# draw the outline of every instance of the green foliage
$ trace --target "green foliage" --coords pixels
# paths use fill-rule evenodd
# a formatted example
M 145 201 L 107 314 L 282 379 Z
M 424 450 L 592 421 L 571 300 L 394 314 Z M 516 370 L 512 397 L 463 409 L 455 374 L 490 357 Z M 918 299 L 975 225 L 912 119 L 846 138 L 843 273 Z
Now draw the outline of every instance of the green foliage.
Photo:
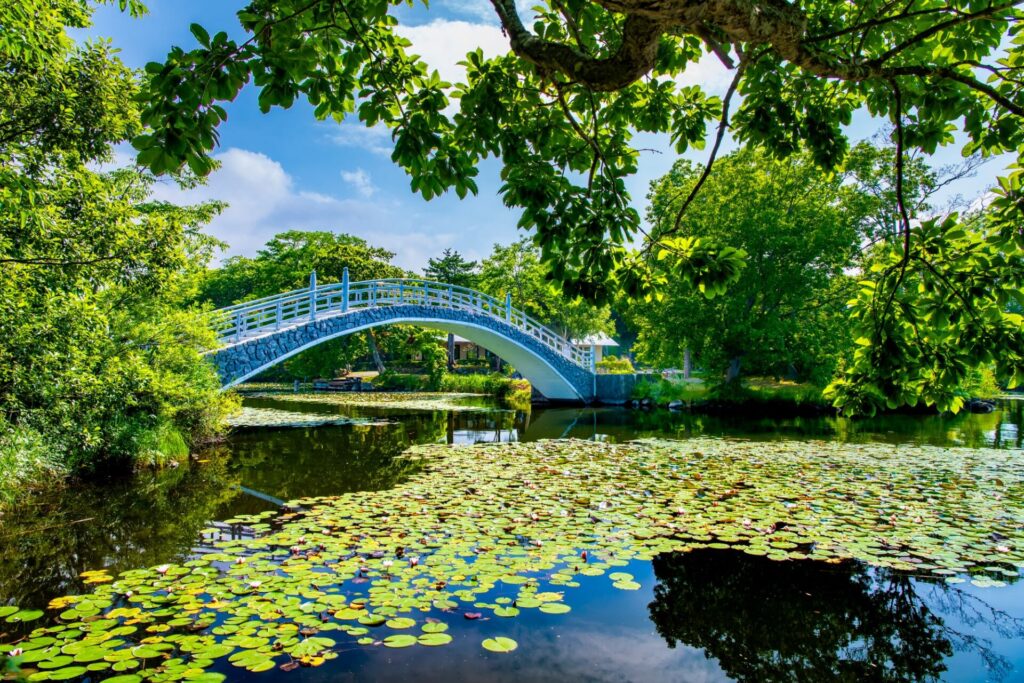
M 994 371 L 988 367 L 977 367 L 970 375 L 964 388 L 966 395 L 972 398 L 993 399 L 1004 393 L 997 380 Z
M 596 363 L 597 373 L 606 374 L 631 374 L 635 372 L 633 365 L 629 358 L 624 356 L 621 359 L 614 355 L 607 355 L 600 361 Z
M 963 220 L 955 215 L 923 221 L 913 229 L 909 243 L 890 241 L 880 244 L 871 255 L 868 279 L 862 280 L 849 303 L 855 323 L 856 350 L 836 381 L 828 387 L 827 394 L 845 413 L 872 414 L 881 409 L 921 403 L 955 413 L 962 407 L 965 396 L 963 389 L 979 367 L 992 367 L 998 382 L 1012 388 L 1024 382 L 1024 318 L 1012 308 L 1021 303 L 1024 290 L 1024 233 L 1020 229 L 1019 210 L 1024 173 L 1019 170 L 1001 181 L 988 208 Z
M 424 277 L 436 281 L 462 287 L 475 288 L 479 264 L 473 261 L 466 261 L 458 251 L 446 248 L 440 258 L 428 258 L 428 265 L 424 272 Z
M 477 190 L 475 178 L 484 157 L 501 159 L 504 203 L 522 210 L 521 226 L 533 229 L 556 278 L 587 294 L 610 291 L 612 273 L 624 263 L 625 247 L 641 225 L 624 186 L 637 167 L 636 132 L 669 134 L 676 153 L 705 146 L 709 124 L 723 122 L 735 91 L 744 97 L 728 121 L 733 137 L 782 158 L 806 147 L 815 163 L 829 170 L 841 164 L 849 148 L 846 127 L 859 107 L 889 121 L 906 114 L 906 143 L 927 153 L 954 142 L 954 126 L 961 126 L 969 149 L 994 154 L 1020 147 L 1022 99 L 1014 73 L 1024 52 L 1014 39 L 1020 18 L 1013 3 L 982 4 L 969 0 L 908 6 L 875 0 L 853 3 L 806 0 L 790 3 L 708 1 L 706 11 L 681 13 L 669 5 L 653 7 L 631 3 L 540 4 L 525 22 L 511 2 L 494 4 L 513 52 L 486 60 L 479 49 L 466 55 L 464 83 L 449 84 L 414 54 L 395 30 L 400 3 L 274 0 L 237 13 L 245 42 L 194 24 L 192 49 L 173 48 L 162 63 L 149 64 L 144 122 L 153 129 L 135 140 L 141 163 L 160 173 L 187 164 L 197 172 L 208 170 L 218 128 L 227 117 L 219 102 L 232 101 L 251 79 L 262 111 L 307 99 L 318 119 L 342 119 L 355 113 L 366 126 L 382 124 L 394 132 L 394 160 L 412 177 L 411 188 L 428 199 L 452 189 L 460 197 Z M 711 48 L 735 76 L 725 101 L 678 81 Z M 699 260 L 708 254 L 698 249 L 690 254 Z
M 215 203 L 182 208 L 149 198 L 153 177 L 132 169 L 97 172 L 94 164 L 110 160 L 112 147 L 139 132 L 135 77 L 104 44 L 78 46 L 65 34 L 65 26 L 86 26 L 90 14 L 83 3 L 61 0 L 48 3 L 8 3 L 0 8 L 0 25 L 5 26 L 0 55 L 5 67 L 0 74 L 0 407 L 5 417 L 0 427 L 4 469 L 14 474 L 3 482 L 7 499 L 16 483 L 114 461 L 157 463 L 185 455 L 188 446 L 216 432 L 232 400 L 221 395 L 214 370 L 199 353 L 215 342 L 199 313 L 182 309 L 196 275 L 217 245 L 199 230 L 221 207 Z M 10 37 L 10 27 L 30 26 L 32 36 Z
M 412 391 L 419 392 L 428 390 L 428 378 L 422 374 L 410 373 L 401 373 L 390 369 L 385 372 L 377 376 L 373 381 L 374 389 L 385 391 Z
M 680 282 L 715 297 L 739 278 L 744 255 L 739 247 L 687 234 L 689 200 L 676 206 L 672 224 L 642 255 L 630 254 L 642 222 L 625 187 L 637 168 L 636 133 L 667 133 L 676 153 L 703 148 L 715 124 L 712 160 L 727 129 L 735 140 L 779 159 L 803 152 L 825 172 L 841 168 L 849 152 L 848 127 L 858 109 L 895 125 L 896 169 L 902 175 L 908 159 L 963 140 L 963 152 L 990 156 L 1024 149 L 1024 96 L 1017 73 L 1024 61 L 1024 43 L 1018 36 L 1023 16 L 1015 4 L 958 0 L 920 3 L 706 0 L 701 11 L 681 11 L 671 3 L 542 3 L 525 24 L 514 2 L 493 2 L 513 52 L 485 60 L 481 49 L 466 54 L 464 83 L 449 84 L 408 49 L 411 44 L 396 32 L 400 2 L 270 0 L 237 13 L 245 40 L 193 24 L 194 47 L 174 47 L 163 62 L 146 65 L 143 122 L 151 128 L 134 139 L 141 163 L 157 174 L 187 167 L 199 175 L 210 171 L 218 127 L 227 119 L 221 103 L 233 100 L 251 79 L 263 112 L 306 98 L 318 119 L 342 120 L 354 114 L 366 126 L 383 125 L 393 133 L 395 162 L 411 176 L 411 188 L 429 199 L 452 189 L 460 197 L 477 190 L 478 166 L 491 155 L 500 160 L 503 202 L 521 211 L 520 226 L 531 231 L 553 279 L 571 293 L 601 298 L 621 289 L 631 298 L 665 295 L 658 288 Z M 979 354 L 950 349 L 955 361 L 941 357 L 935 372 L 911 352 L 889 353 L 889 343 L 905 348 L 887 305 L 858 304 L 871 350 L 860 355 L 833 394 L 845 410 L 865 410 L 923 400 L 955 410 L 952 389 Z M 732 71 L 733 79 L 723 99 L 708 95 L 701 86 L 679 83 L 709 49 Z M 941 277 L 946 298 L 969 294 L 958 280 L 990 278 L 983 262 L 986 258 L 955 257 Z M 1005 345 L 989 347 L 1003 374 L 1016 374 L 1018 333 Z M 928 248 L 960 255 L 959 230 L 950 225 Z M 875 289 L 913 291 L 894 284 L 890 262 L 873 281 Z M 872 356 L 892 358 L 878 367 L 887 374 L 871 371 Z M 1011 200 L 1006 206 L 1020 223 L 1020 204 Z M 905 209 L 897 226 L 910 230 Z
M 655 376 L 640 376 L 634 387 L 632 398 L 636 400 L 648 399 L 656 405 L 663 405 L 673 401 L 682 401 L 687 402 L 703 398 L 707 395 L 708 387 L 703 383 L 675 381 Z
M 673 245 L 685 240 L 734 245 L 744 251 L 746 267 L 720 279 L 718 288 L 695 291 L 694 283 L 671 275 L 679 271 L 672 254 L 662 247 L 670 263 L 658 297 L 622 306 L 638 330 L 637 353 L 644 361 L 663 367 L 682 366 L 687 348 L 716 382 L 746 374 L 798 375 L 824 384 L 829 380 L 848 337 L 844 304 L 850 281 L 843 271 L 855 264 L 860 241 L 864 235 L 867 197 L 853 181 L 853 173 L 822 174 L 808 155 L 796 155 L 779 161 L 752 150 L 742 150 L 720 160 L 714 175 L 693 202 L 682 229 L 686 236 L 669 242 Z M 667 175 L 652 183 L 648 219 L 654 227 L 654 238 L 672 228 L 680 204 L 699 179 L 702 170 L 689 161 L 678 161 Z
M 25 490 L 45 484 L 66 474 L 66 469 L 62 461 L 53 450 L 44 435 L 37 430 L 24 425 L 12 426 L 0 421 L 0 508 L 8 505 L 15 501 Z
M 529 382 L 524 379 L 512 379 L 500 373 L 480 374 L 462 374 L 446 373 L 443 377 L 439 387 L 441 391 L 460 393 L 473 393 L 490 395 L 505 399 L 515 398 L 521 400 L 523 391 L 526 393 L 526 400 L 528 404 L 532 391 Z
M 513 305 L 570 339 L 577 339 L 596 333 L 615 333 L 609 306 L 597 306 L 577 296 L 567 296 L 552 283 L 549 268 L 541 261 L 541 251 L 531 245 L 528 240 L 523 239 L 506 246 L 495 244 L 491 255 L 483 261 L 477 285 L 481 291 L 501 299 L 511 292 Z

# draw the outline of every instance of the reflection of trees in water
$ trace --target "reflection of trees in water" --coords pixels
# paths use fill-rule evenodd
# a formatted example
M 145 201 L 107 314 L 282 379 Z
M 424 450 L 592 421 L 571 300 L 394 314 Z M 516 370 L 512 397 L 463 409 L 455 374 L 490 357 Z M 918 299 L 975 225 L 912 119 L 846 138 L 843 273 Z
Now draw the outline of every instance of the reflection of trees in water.
M 1019 636 L 1024 634 L 1021 621 L 1000 613 L 971 595 L 943 583 L 924 584 L 896 572 L 870 569 L 854 562 L 832 565 L 809 562 L 779 562 L 738 552 L 701 550 L 660 556 L 653 563 L 658 582 L 649 611 L 659 633 L 673 648 L 677 642 L 703 649 L 708 657 L 717 659 L 725 672 L 741 681 L 912 681 L 937 679 L 945 669 L 944 659 L 957 650 L 975 650 L 985 661 L 991 673 L 1004 675 L 1010 665 L 983 640 L 968 632 L 978 622 Z M 923 589 L 944 596 L 943 603 L 921 597 Z M 947 616 L 957 627 L 948 626 L 935 610 Z M 967 632 L 957 630 L 962 623 Z
M 601 408 L 572 409 L 556 407 L 534 409 L 528 427 L 520 435 L 520 441 L 546 438 L 600 438 L 618 442 L 647 437 L 685 438 L 693 436 L 737 436 L 770 439 L 803 439 L 820 438 L 844 441 L 865 441 L 975 447 L 1024 448 L 1024 400 L 1000 401 L 998 410 L 989 414 L 961 414 L 954 417 L 935 415 L 888 415 L 856 420 L 832 417 L 758 418 L 743 416 L 706 415 L 685 411 Z
M 444 420 L 428 418 L 416 420 L 414 425 L 398 422 L 381 425 L 349 425 L 332 427 L 247 430 L 233 435 L 225 448 L 230 450 L 230 466 L 244 486 L 284 500 L 308 496 L 333 495 L 359 490 L 383 490 L 394 486 L 418 469 L 417 463 L 396 457 L 412 444 L 443 439 L 446 429 Z M 254 497 L 233 500 L 230 509 L 221 512 L 225 516 L 256 512 L 267 508 L 267 504 Z
M 84 588 L 78 574 L 87 570 L 109 567 L 115 572 L 185 558 L 216 509 L 229 499 L 238 495 L 237 480 L 230 475 L 222 459 L 212 458 L 206 464 L 152 473 L 142 473 L 133 478 L 101 482 L 77 482 L 68 490 L 42 494 L 31 503 L 8 511 L 0 529 L 0 605 L 10 599 L 22 606 L 44 606 L 53 596 L 81 592 Z
M 514 430 L 523 416 L 510 411 L 464 412 L 421 411 L 407 414 L 383 424 L 328 426 L 312 428 L 258 429 L 238 431 L 223 448 L 230 451 L 230 466 L 245 487 L 282 500 L 310 496 L 333 495 L 360 490 L 384 490 L 395 486 L 416 472 L 422 464 L 399 457 L 410 445 L 426 443 L 451 443 L 455 438 L 475 434 L 482 440 L 497 440 Z M 246 496 L 232 501 L 230 507 L 220 511 L 222 517 L 265 510 L 269 504 L 257 498 Z

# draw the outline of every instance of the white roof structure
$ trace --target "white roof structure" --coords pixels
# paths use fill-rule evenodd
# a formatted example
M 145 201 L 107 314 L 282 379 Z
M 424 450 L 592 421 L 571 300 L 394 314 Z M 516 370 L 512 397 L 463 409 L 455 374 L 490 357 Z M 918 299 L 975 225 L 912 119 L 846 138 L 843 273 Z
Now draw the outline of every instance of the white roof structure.
M 575 346 L 586 347 L 592 346 L 601 347 L 619 347 L 619 343 L 605 333 L 598 333 L 600 334 L 590 335 L 581 339 L 571 341 Z

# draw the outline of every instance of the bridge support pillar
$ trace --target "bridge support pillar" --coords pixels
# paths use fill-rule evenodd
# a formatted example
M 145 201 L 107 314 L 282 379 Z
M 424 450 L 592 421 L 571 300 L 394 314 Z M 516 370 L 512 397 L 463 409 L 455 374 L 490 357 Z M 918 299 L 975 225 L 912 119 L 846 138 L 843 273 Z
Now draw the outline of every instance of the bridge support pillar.
M 310 320 L 316 320 L 316 294 L 317 282 L 316 271 L 313 270 L 310 277 Z
M 511 312 L 512 308 L 511 297 L 511 293 L 507 291 L 506 295 L 505 308 L 505 317 L 506 321 L 511 321 Z
M 347 267 L 344 266 L 342 276 L 342 294 L 341 309 L 344 314 L 349 311 L 349 272 Z

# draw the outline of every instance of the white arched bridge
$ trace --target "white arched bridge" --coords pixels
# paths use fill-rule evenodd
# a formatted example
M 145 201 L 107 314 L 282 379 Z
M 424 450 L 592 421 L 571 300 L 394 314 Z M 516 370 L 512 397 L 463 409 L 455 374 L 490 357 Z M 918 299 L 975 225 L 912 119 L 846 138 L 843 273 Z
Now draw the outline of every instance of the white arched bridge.
M 411 279 L 387 279 L 349 283 L 346 269 L 341 283 L 317 286 L 314 272 L 309 289 L 297 290 L 213 311 L 211 321 L 222 345 L 208 354 L 218 369 L 223 388 L 230 388 L 296 354 L 331 339 L 382 325 L 403 323 L 455 333 L 491 351 L 514 366 L 545 397 L 556 400 L 591 401 L 595 394 L 594 351 L 590 348 L 580 348 L 513 306 L 508 295 L 504 302 L 472 289 L 431 281 Z

